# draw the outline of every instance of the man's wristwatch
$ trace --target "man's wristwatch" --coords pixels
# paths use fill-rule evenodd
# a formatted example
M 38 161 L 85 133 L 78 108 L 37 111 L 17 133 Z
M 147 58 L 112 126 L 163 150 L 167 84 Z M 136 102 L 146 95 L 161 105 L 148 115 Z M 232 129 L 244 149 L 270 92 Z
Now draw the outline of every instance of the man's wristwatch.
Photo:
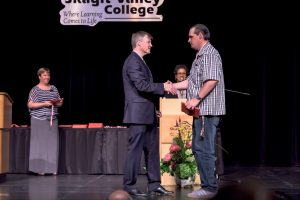
M 202 98 L 198 95 L 196 98 L 197 100 L 202 101 Z

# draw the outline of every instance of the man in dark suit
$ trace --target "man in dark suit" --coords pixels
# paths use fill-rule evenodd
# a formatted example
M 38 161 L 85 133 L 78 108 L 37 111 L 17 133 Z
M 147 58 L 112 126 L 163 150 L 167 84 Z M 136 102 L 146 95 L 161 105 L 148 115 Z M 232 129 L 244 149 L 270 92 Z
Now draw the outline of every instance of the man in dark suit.
M 147 65 L 143 59 L 144 55 L 149 54 L 152 46 L 152 37 L 148 32 L 140 31 L 132 34 L 131 42 L 133 50 L 124 62 L 122 76 L 123 74 L 123 82 L 125 97 L 124 114 L 123 123 L 129 124 L 129 135 L 128 144 L 127 159 L 125 164 L 123 185 L 125 191 L 134 196 L 148 196 L 139 190 L 136 186 L 137 179 L 142 153 L 144 151 L 146 167 L 148 179 L 148 195 L 160 194 L 165 195 L 173 194 L 173 192 L 167 190 L 160 185 L 161 179 L 160 168 L 159 145 L 159 134 L 157 130 L 157 120 L 156 109 L 154 103 L 155 97 L 162 96 L 164 91 L 176 93 L 173 88 L 171 82 L 161 83 L 154 83 L 151 72 Z

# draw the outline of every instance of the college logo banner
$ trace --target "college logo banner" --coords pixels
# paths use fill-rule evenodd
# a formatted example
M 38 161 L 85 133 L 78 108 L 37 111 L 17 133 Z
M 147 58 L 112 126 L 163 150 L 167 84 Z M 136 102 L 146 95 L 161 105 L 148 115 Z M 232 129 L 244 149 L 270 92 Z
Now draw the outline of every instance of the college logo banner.
M 82 25 L 95 26 L 98 22 L 107 21 L 125 21 L 129 22 L 152 21 L 162 21 L 163 18 L 162 15 L 157 15 L 158 7 L 161 6 L 164 0 L 62 0 L 62 2 L 65 6 L 60 12 L 60 21 L 62 25 Z

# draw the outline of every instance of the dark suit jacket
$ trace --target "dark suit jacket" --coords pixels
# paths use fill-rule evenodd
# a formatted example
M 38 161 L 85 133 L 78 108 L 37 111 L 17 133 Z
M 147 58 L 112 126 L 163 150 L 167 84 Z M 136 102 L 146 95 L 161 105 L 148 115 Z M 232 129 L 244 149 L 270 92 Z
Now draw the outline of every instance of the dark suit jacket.
M 138 54 L 134 52 L 132 52 L 125 61 L 122 72 L 125 97 L 124 114 L 123 123 L 146 124 L 151 124 L 156 123 L 156 117 L 155 106 L 154 102 L 157 97 L 164 94 L 164 90 L 163 83 L 153 83 L 153 80 L 151 72 L 149 68 Z

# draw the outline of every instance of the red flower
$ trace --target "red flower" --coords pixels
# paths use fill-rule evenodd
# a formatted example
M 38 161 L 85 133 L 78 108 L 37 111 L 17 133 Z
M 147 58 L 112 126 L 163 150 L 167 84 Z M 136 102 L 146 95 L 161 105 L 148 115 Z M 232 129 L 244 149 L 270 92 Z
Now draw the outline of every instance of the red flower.
M 169 149 L 172 154 L 172 152 L 176 152 L 182 149 L 181 148 L 180 146 L 176 144 L 172 144 L 170 147 L 170 149 Z
M 164 160 L 163 158 L 164 162 L 170 162 L 172 158 L 172 155 L 169 153 L 167 153 L 164 158 Z
M 171 162 L 171 168 L 174 172 L 176 169 L 176 162 Z
M 193 147 L 192 146 L 192 141 L 187 141 L 186 143 L 186 147 L 189 148 Z

